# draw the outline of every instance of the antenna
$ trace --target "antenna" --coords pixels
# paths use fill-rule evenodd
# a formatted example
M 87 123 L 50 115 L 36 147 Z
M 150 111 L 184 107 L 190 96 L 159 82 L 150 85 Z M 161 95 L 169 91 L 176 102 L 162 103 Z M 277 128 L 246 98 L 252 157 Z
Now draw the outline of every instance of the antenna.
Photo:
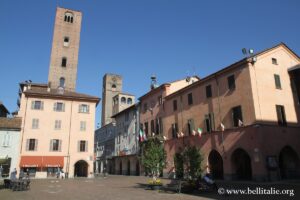
M 151 85 L 150 86 L 151 90 L 156 88 L 157 86 L 157 79 L 155 75 L 153 74 L 152 73 L 151 80 Z

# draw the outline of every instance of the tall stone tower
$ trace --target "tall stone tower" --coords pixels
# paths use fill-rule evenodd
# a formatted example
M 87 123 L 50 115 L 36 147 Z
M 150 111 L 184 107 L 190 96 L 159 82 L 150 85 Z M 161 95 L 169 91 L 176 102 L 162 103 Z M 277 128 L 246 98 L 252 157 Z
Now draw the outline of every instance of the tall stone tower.
M 76 85 L 77 73 L 78 55 L 79 49 L 80 35 L 82 16 L 81 12 L 63 8 L 57 7 L 55 21 L 53 38 L 48 79 L 48 84 L 49 82 L 52 88 L 63 87 L 67 90 L 71 91 L 75 91 Z
M 122 91 L 122 78 L 120 75 L 112 74 L 105 74 L 103 78 L 102 100 L 102 109 L 101 126 L 103 126 L 111 122 L 112 122 L 111 115 L 112 117 L 113 111 L 113 97 L 118 94 Z

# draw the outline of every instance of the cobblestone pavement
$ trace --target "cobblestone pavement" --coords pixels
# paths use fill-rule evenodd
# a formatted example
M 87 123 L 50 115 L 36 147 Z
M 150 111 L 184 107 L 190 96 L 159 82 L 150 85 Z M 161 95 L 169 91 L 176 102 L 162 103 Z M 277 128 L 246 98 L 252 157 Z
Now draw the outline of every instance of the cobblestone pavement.
M 145 185 L 150 178 L 145 177 L 125 176 L 110 176 L 106 178 L 99 178 L 89 179 L 83 178 L 63 180 L 54 179 L 32 180 L 31 185 L 31 189 L 28 191 L 16 191 L 14 192 L 8 189 L 0 189 L 0 199 L 3 200 L 51 200 L 98 200 L 145 200 L 149 199 L 154 200 L 160 199 L 161 200 L 191 200 L 195 199 L 199 200 L 208 198 L 184 194 L 178 194 L 171 192 L 163 192 L 148 190 L 145 189 Z M 164 183 L 169 183 L 169 180 L 163 180 Z
M 64 180 L 54 179 L 32 180 L 30 191 L 16 191 L 14 192 L 8 189 L 0 189 L 0 200 L 70 200 L 138 200 L 191 200 L 198 199 L 196 200 L 209 199 L 247 199 L 251 198 L 256 200 L 261 199 L 299 199 L 300 189 L 300 181 L 293 182 L 263 183 L 258 184 L 253 182 L 228 182 L 223 181 L 218 183 L 219 188 L 227 189 L 234 188 L 240 189 L 249 187 L 252 189 L 259 187 L 268 189 L 272 187 L 276 189 L 294 189 L 296 195 L 292 197 L 287 195 L 282 196 L 270 195 L 220 195 L 215 192 L 199 192 L 191 194 L 178 194 L 173 192 L 145 190 L 148 179 L 150 178 L 139 176 L 141 177 L 131 176 L 115 176 L 111 175 L 106 178 L 100 177 L 92 179 L 81 178 Z M 165 184 L 171 181 L 163 179 L 163 183 Z

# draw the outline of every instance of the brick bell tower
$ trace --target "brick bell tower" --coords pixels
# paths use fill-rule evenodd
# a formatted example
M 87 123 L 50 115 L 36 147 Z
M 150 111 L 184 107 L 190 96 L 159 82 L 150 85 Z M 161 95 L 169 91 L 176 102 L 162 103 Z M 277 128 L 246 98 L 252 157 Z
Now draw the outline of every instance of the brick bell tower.
M 51 88 L 63 87 L 67 90 L 71 91 L 75 91 L 76 86 L 77 74 L 78 56 L 80 39 L 80 35 L 82 16 L 81 12 L 63 8 L 57 7 L 55 21 L 50 62 L 48 78 L 48 82 Z

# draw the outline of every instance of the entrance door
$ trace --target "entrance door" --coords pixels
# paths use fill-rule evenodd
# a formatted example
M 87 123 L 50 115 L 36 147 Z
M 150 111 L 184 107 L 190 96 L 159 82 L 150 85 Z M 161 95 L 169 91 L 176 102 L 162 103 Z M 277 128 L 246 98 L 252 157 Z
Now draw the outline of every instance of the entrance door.
M 81 160 L 75 163 L 75 167 L 74 176 L 77 177 L 87 177 L 88 175 L 88 163 L 85 161 Z
M 211 173 L 214 179 L 223 179 L 223 161 L 221 156 L 216 150 L 212 150 L 210 153 L 208 158 L 209 164 L 210 173 Z
M 252 178 L 251 157 L 250 159 L 250 157 L 246 151 L 240 148 L 234 151 L 231 158 L 232 158 L 232 162 L 236 177 L 239 180 L 251 180 Z
M 279 157 L 279 164 L 281 177 L 284 179 L 298 178 L 299 176 L 298 170 L 299 170 L 300 165 L 300 161 L 297 154 L 290 146 L 285 146 L 281 151 Z

